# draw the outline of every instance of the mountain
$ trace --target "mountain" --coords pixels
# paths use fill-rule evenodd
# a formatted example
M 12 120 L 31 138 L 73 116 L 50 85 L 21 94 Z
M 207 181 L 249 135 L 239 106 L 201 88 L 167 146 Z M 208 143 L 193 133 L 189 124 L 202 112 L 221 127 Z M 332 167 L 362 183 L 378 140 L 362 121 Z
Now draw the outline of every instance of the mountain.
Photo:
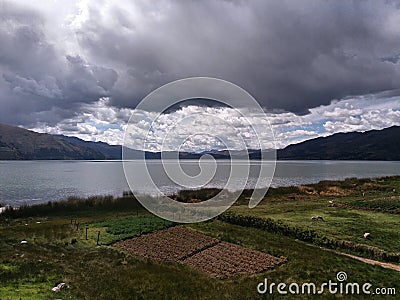
M 76 137 L 72 137 L 63 135 L 53 135 L 59 138 L 75 145 L 80 146 L 86 147 L 92 149 L 101 153 L 104 155 L 105 159 L 122 159 L 122 146 L 118 145 L 110 145 L 104 142 L 96 142 L 86 141 Z
M 292 144 L 283 149 L 277 151 L 277 157 L 281 160 L 400 160 L 400 127 L 395 126 L 384 129 L 361 132 L 339 133 L 326 137 L 322 137 L 308 140 L 298 144 Z
M 326 137 L 318 138 L 287 146 L 286 148 L 277 150 L 277 160 L 400 160 L 400 127 L 394 126 L 389 128 L 364 132 L 339 133 Z M 38 160 L 45 159 L 52 160 L 56 159 L 63 160 L 81 160 L 122 159 L 122 145 L 112 145 L 102 142 L 90 142 L 74 137 L 38 133 L 18 127 L 0 124 L 0 160 Z M 212 150 L 199 153 L 183 152 L 177 153 L 172 151 L 163 153 L 163 157 L 174 158 L 178 155 L 180 159 L 199 159 L 203 154 L 208 154 L 217 159 L 230 159 L 228 150 Z M 138 150 L 124 149 L 129 152 L 129 159 L 140 158 L 144 156 L 148 159 L 161 159 L 161 152 L 145 152 Z M 250 149 L 242 151 L 231 151 L 233 158 L 244 158 L 248 155 L 253 160 L 261 159 L 261 150 Z
M 92 149 L 101 153 L 104 155 L 105 159 L 122 159 L 122 145 L 110 145 L 106 143 L 102 142 L 96 142 L 86 141 L 76 137 L 72 137 L 63 135 L 53 135 L 56 137 L 78 146 L 83 146 Z M 142 159 L 144 154 L 146 159 L 161 159 L 161 152 L 156 152 L 144 151 L 125 148 L 125 155 L 130 159 Z M 198 159 L 201 155 L 194 153 L 180 152 L 178 156 L 182 159 Z M 177 153 L 172 151 L 170 152 L 165 152 L 163 155 L 164 158 L 176 158 Z
M 49 134 L 39 133 L 27 130 L 19 127 L 0 124 L 0 160 L 64 160 L 105 159 L 105 155 L 98 151 L 88 147 L 76 145 L 65 140 Z

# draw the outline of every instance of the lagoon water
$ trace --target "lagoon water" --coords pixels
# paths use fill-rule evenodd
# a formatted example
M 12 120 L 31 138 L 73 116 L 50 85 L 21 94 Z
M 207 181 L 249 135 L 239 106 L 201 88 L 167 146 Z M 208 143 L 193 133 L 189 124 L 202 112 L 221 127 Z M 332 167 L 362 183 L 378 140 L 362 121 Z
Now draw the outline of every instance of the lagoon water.
M 122 195 L 123 191 L 130 190 L 124 175 L 123 165 L 121 161 L 0 161 L 0 203 L 16 206 L 60 200 L 72 196 L 85 197 L 95 195 Z M 352 177 L 365 178 L 393 175 L 400 175 L 400 162 L 364 161 L 278 161 L 276 165 L 275 174 L 272 180 L 272 186 L 283 186 L 305 184 L 330 179 L 334 180 Z M 182 189 L 182 187 L 168 179 L 163 172 L 161 161 L 154 160 L 149 162 L 149 167 L 152 171 L 153 179 L 163 192 L 170 194 Z M 223 187 L 228 177 L 230 168 L 229 161 L 217 160 L 218 169 L 213 179 L 205 186 L 210 187 Z M 250 176 L 236 176 L 235 181 L 245 183 L 247 188 L 252 188 L 257 179 L 258 169 L 261 162 L 251 161 Z M 197 161 L 186 160 L 182 162 L 184 171 L 195 173 L 198 168 Z M 145 182 L 140 185 L 139 192 L 144 193 L 152 190 Z M 133 172 L 135 172 L 133 161 Z

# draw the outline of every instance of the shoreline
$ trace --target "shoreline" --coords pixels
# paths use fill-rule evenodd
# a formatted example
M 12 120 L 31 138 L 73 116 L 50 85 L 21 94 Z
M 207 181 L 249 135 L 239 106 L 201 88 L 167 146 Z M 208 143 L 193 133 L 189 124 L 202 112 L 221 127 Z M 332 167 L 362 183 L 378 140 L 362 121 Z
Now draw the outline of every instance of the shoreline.
M 73 203 L 80 202 L 94 201 L 108 199 L 111 201 L 118 201 L 121 199 L 133 199 L 137 201 L 134 195 L 131 191 L 123 191 L 117 195 L 105 194 L 92 195 L 84 197 L 74 195 L 58 200 L 45 200 L 38 203 L 34 203 L 17 206 L 13 206 L 9 204 L 6 204 L 0 201 L 0 215 L 10 208 L 16 210 L 22 207 L 28 207 L 65 204 L 69 202 Z M 276 193 L 275 191 L 285 194 L 285 191 L 290 191 L 290 193 L 295 189 L 307 188 L 312 188 L 321 185 L 327 185 L 331 184 L 335 186 L 340 186 L 348 181 L 361 182 L 369 182 L 373 183 L 393 179 L 400 179 L 400 175 L 393 175 L 389 176 L 367 177 L 357 178 L 359 177 L 351 177 L 343 179 L 326 179 L 316 182 L 296 185 L 270 186 L 265 198 L 272 193 Z M 177 199 L 180 195 L 186 199 L 188 194 L 195 198 L 199 194 L 203 194 L 211 192 L 211 194 L 221 191 L 221 189 L 217 187 L 205 187 L 207 188 L 193 189 L 184 189 L 168 196 Z M 252 193 L 255 189 L 244 189 L 241 195 Z M 153 196 L 147 195 L 150 197 L 155 197 Z
M 5 200 L 0 200 L 0 214 L 4 211 L 7 206 L 17 209 L 20 207 L 40 205 L 46 204 L 50 202 L 54 203 L 57 202 L 64 202 L 70 199 L 79 199 L 83 201 L 93 198 L 111 197 L 116 199 L 128 196 L 133 196 L 133 193 L 129 190 L 125 190 L 121 193 L 117 193 L 113 194 L 108 193 L 102 194 L 95 194 L 87 196 L 71 195 L 66 198 L 62 198 L 54 200 L 41 200 L 36 198 L 31 200 L 24 199 L 22 200 L 11 200 L 14 201 L 25 201 L 26 204 L 15 206 L 4 202 L 10 202 Z M 367 180 L 374 181 L 378 181 L 382 179 L 389 178 L 400 178 L 400 175 L 387 175 L 389 176 L 365 177 L 349 177 L 342 179 L 324 179 L 319 181 L 295 185 L 285 185 L 275 186 L 271 185 L 268 190 L 271 189 L 278 189 L 305 186 L 311 186 L 320 184 L 323 182 L 344 182 L 347 180 L 354 180 L 352 179 L 363 181 Z M 168 196 L 171 197 L 175 196 L 181 192 L 200 192 L 212 189 L 221 190 L 221 188 L 217 187 L 204 187 L 199 189 L 185 189 L 179 190 L 175 193 Z M 252 191 L 255 189 L 245 189 L 245 191 Z M 148 196 L 155 197 L 147 194 L 142 194 Z M 27 203 L 26 202 L 32 201 L 34 203 Z
M 116 197 L 120 196 L 122 191 L 129 190 L 124 171 L 121 161 L 78 161 L 6 161 L 0 162 L 2 166 L 0 197 L 0 203 L 16 206 L 21 206 L 26 204 L 43 203 L 50 201 L 60 201 L 70 196 L 86 197 L 111 194 Z M 276 163 L 274 175 L 270 187 L 292 186 L 317 183 L 321 180 L 341 180 L 352 177 L 363 178 L 371 178 L 387 176 L 400 175 L 400 162 L 370 161 L 308 161 L 280 161 Z M 170 194 L 177 193 L 181 187 L 171 181 L 163 171 L 165 167 L 160 160 L 153 160 L 148 162 L 153 180 L 164 194 Z M 214 188 L 221 188 L 226 184 L 228 175 L 231 169 L 230 161 L 217 161 L 218 166 L 216 176 L 209 182 L 207 187 Z M 261 163 L 257 161 L 249 161 L 251 175 L 235 176 L 234 180 L 238 182 L 241 187 L 246 183 L 248 189 L 254 187 L 258 177 Z M 143 194 L 155 194 L 151 186 L 144 183 L 131 187 Z M 182 168 L 190 172 L 197 170 L 197 161 L 186 160 L 182 162 Z M 265 178 L 265 186 L 271 178 Z M 136 177 L 141 175 L 135 173 Z

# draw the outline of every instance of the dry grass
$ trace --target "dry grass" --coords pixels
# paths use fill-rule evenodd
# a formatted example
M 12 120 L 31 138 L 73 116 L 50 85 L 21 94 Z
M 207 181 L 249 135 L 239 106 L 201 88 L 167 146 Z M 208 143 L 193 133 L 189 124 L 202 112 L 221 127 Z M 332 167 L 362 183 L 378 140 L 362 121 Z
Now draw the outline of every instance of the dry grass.
M 329 197 L 334 196 L 336 197 L 341 196 L 347 196 L 351 194 L 353 192 L 350 190 L 341 188 L 337 186 L 329 186 L 331 187 L 327 187 L 326 190 L 320 192 L 320 196 Z

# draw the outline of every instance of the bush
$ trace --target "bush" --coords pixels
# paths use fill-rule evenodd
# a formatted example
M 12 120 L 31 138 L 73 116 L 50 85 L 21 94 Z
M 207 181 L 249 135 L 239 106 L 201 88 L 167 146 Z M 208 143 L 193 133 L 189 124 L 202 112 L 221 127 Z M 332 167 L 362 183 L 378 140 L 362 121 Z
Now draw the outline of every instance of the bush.
M 57 215 L 74 215 L 89 211 L 136 211 L 144 209 L 134 196 L 127 196 L 116 198 L 109 195 L 107 196 L 92 196 L 87 198 L 69 197 L 67 200 L 54 202 L 50 201 L 46 203 L 33 205 L 26 205 L 16 208 L 9 207 L 0 215 L 0 219 L 35 217 Z

